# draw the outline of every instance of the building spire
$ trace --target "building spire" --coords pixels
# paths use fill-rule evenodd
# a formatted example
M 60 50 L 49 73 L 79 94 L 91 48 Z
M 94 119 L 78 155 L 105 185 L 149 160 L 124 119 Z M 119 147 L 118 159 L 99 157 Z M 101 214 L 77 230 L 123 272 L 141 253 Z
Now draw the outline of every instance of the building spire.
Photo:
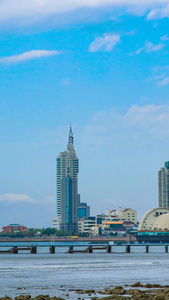
M 73 146 L 74 141 L 72 129 L 71 125 L 70 123 L 70 128 L 69 132 L 68 143 L 67 147 L 68 151 L 74 150 L 74 144 Z

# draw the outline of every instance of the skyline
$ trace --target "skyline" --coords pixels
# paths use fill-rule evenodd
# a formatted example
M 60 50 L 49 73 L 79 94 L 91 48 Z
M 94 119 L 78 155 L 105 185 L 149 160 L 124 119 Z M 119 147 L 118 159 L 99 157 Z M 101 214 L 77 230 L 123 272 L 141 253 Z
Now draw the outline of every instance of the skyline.
M 82 201 L 91 206 L 91 215 L 122 207 L 130 207 L 138 211 L 138 220 L 149 210 L 158 206 L 158 172 L 169 159 L 168 149 L 169 115 L 169 66 L 168 62 L 169 50 L 169 35 L 168 30 L 169 0 L 160 0 L 138 1 L 136 5 L 131 1 L 117 0 L 97 0 L 92 4 L 85 0 L 78 4 L 75 0 L 58 2 L 53 0 L 35 2 L 28 0 L 0 0 L 1 45 L 0 50 L 0 131 L 1 141 L 0 158 L 1 162 L 0 189 L 1 220 L 0 226 L 12 223 L 20 223 L 29 227 L 50 227 L 56 211 L 56 157 L 67 146 L 67 134 L 70 122 L 73 128 L 76 152 L 80 160 L 79 177 L 79 191 Z

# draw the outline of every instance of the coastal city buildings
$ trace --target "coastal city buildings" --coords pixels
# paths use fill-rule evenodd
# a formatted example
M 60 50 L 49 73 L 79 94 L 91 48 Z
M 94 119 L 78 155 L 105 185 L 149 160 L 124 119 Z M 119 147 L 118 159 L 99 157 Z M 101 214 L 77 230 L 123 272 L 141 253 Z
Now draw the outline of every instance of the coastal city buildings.
M 158 173 L 158 206 L 161 208 L 169 208 L 169 162 L 168 160 L 165 164 L 163 168 L 162 167 Z
M 74 149 L 74 141 L 73 134 L 71 126 L 70 127 L 67 149 L 59 154 L 57 158 L 56 178 L 57 192 L 57 218 L 53 220 L 53 227 L 57 228 L 58 230 L 62 230 L 71 234 L 76 233 L 77 231 L 77 216 L 78 198 L 79 200 L 78 193 L 78 182 L 79 162 Z
M 137 212 L 130 208 L 126 208 L 128 209 L 122 208 L 124 209 L 115 210 L 109 211 L 111 210 L 107 210 L 106 214 L 101 214 L 94 217 L 88 217 L 90 218 L 83 217 L 78 220 L 78 232 L 81 234 L 85 234 L 97 236 L 100 235 L 111 235 L 109 234 L 121 235 L 125 234 L 128 231 L 137 231 Z

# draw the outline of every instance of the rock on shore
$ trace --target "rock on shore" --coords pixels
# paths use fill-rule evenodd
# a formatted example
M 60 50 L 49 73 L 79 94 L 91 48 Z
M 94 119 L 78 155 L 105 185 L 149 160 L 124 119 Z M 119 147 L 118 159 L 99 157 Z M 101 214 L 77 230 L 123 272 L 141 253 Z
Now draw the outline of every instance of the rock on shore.
M 117 286 L 111 289 L 112 288 L 105 288 L 105 289 L 101 291 L 91 290 L 70 290 L 78 294 L 82 294 L 78 298 L 80 300 L 85 300 L 85 293 L 88 297 L 86 298 L 93 300 L 130 300 L 169 300 L 169 286 L 161 286 L 158 284 L 149 284 L 143 285 L 138 282 L 133 285 L 128 289 L 125 289 L 125 288 L 121 286 Z M 65 294 L 66 298 L 59 297 L 53 296 L 55 297 L 51 297 L 48 295 L 39 295 L 33 298 L 29 295 L 22 295 L 15 297 L 15 300 L 62 300 L 69 299 L 69 294 Z M 4 297 L 0 297 L 0 300 L 12 300 L 10 297 L 6 296 Z

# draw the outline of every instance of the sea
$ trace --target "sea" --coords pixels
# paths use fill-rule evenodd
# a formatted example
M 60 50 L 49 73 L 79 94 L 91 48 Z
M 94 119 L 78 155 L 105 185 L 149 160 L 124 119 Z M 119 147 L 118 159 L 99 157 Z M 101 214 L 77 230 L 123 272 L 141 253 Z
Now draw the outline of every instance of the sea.
M 107 253 L 101 250 L 94 251 L 93 253 L 78 253 L 68 254 L 66 248 L 62 247 L 58 247 L 55 254 L 49 254 L 49 248 L 38 248 L 38 254 L 31 254 L 25 251 L 17 254 L 0 254 L 0 297 L 8 296 L 13 299 L 17 296 L 23 294 L 29 294 L 34 297 L 40 294 L 45 295 L 61 297 L 72 300 L 81 299 L 91 299 L 86 295 L 79 295 L 74 291 L 78 289 L 93 289 L 98 291 L 107 288 L 112 288 L 116 286 L 129 286 L 137 282 L 144 284 L 151 283 L 157 283 L 163 285 L 169 285 L 169 253 L 165 253 L 165 246 L 150 246 L 149 253 L 145 253 L 145 246 L 131 247 L 131 253 L 125 253 L 125 247 L 119 246 L 117 247 L 112 247 L 112 253 Z

